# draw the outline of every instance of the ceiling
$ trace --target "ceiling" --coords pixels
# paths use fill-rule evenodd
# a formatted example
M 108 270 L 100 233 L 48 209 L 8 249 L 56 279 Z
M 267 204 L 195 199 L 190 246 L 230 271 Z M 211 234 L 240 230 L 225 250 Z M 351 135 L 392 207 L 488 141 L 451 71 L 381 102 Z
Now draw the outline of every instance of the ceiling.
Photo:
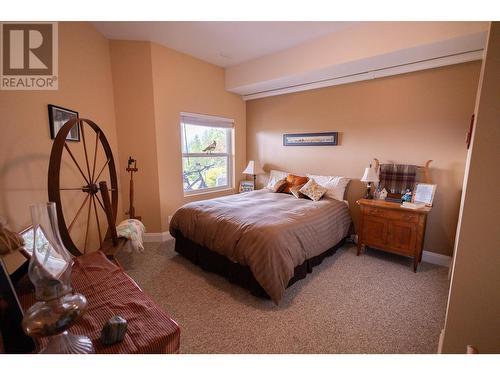
M 295 46 L 300 44 L 349 27 L 355 24 L 354 22 L 182 22 L 177 21 L 173 22 L 93 22 L 94 27 L 109 39 L 151 41 L 206 61 L 224 68 L 240 64 L 244 62 Z

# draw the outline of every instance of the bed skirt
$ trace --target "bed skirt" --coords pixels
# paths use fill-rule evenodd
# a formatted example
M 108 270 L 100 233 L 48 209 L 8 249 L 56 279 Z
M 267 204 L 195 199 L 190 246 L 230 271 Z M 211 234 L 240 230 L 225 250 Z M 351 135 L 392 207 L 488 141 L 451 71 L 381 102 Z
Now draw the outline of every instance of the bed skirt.
M 188 259 L 205 270 L 216 273 L 226 278 L 231 282 L 247 289 L 254 295 L 263 298 L 270 298 L 254 277 L 249 266 L 240 265 L 239 263 L 234 263 L 224 256 L 212 251 L 205 247 L 199 245 L 184 237 L 179 232 L 175 232 L 175 251 Z M 333 255 L 345 242 L 346 237 L 334 246 L 320 254 L 304 261 L 301 265 L 295 267 L 294 272 L 294 276 L 290 279 L 287 288 L 296 282 L 306 277 L 308 273 L 311 273 L 313 268 L 321 263 L 325 257 Z

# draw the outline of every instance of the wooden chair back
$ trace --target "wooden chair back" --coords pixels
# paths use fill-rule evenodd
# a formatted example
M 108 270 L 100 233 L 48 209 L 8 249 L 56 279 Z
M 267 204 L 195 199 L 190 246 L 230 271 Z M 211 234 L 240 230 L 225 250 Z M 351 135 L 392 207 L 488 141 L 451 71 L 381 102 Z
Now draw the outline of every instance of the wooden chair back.
M 417 169 L 421 176 L 422 177 L 420 182 L 427 183 L 431 184 L 432 182 L 429 171 L 429 166 L 433 160 L 427 160 L 424 165 L 420 166 L 417 166 Z M 380 166 L 380 162 L 377 158 L 373 158 L 373 167 L 378 171 Z

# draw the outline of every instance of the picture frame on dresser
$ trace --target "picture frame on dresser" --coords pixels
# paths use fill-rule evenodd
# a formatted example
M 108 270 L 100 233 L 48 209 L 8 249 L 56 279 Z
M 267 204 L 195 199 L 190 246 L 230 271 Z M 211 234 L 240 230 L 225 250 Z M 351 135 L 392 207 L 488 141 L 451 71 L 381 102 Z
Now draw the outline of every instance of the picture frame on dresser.
M 253 191 L 255 190 L 255 186 L 253 181 L 245 180 L 241 180 L 240 182 L 239 189 L 239 193 L 241 193 Z
M 420 183 L 416 183 L 414 193 L 412 197 L 412 203 L 424 203 L 428 207 L 432 207 L 436 189 L 437 185 L 436 184 Z

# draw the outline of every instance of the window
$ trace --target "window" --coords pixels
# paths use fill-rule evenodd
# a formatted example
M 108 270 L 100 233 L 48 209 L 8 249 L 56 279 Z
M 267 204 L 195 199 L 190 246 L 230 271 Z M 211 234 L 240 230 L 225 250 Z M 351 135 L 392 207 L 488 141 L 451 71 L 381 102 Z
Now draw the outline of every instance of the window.
M 233 128 L 234 124 L 233 120 L 210 116 L 181 113 L 182 166 L 183 170 L 183 187 L 185 195 L 222 190 L 232 188 L 232 148 Z

